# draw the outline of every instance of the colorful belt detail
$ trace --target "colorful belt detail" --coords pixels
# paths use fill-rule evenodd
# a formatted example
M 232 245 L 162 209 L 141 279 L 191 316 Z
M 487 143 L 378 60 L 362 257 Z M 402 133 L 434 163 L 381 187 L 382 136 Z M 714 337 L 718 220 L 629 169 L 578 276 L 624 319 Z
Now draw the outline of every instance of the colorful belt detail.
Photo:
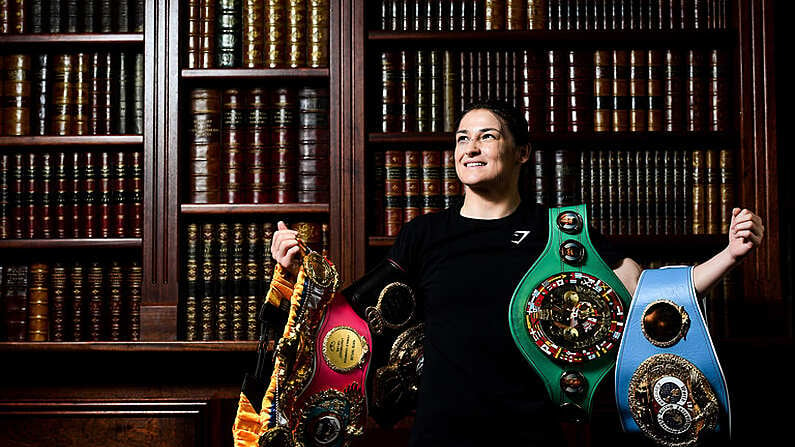
M 731 428 L 730 406 L 726 383 L 703 316 L 697 301 L 692 276 L 692 266 L 645 270 L 642 274 L 628 315 L 625 334 L 619 350 L 615 379 L 616 397 L 623 428 L 629 432 L 641 432 L 661 446 L 675 447 L 696 445 L 706 433 L 716 432 L 725 427 L 729 435 Z
M 347 445 L 364 431 L 367 414 L 365 384 L 371 352 L 372 340 L 368 326 L 353 310 L 344 297 L 336 293 L 339 278 L 335 267 L 319 254 L 302 245 L 303 261 L 293 292 L 290 311 L 283 335 L 276 349 L 276 361 L 270 384 L 263 400 L 262 429 L 259 440 L 259 446 L 308 446 L 337 447 Z
M 575 422 L 583 422 L 590 417 L 592 398 L 596 387 L 613 366 L 624 327 L 625 311 L 630 301 L 630 295 L 616 275 L 597 253 L 589 239 L 585 204 L 549 209 L 549 239 L 543 252 L 517 286 L 511 301 L 508 314 L 510 329 L 515 342 L 524 356 L 541 377 L 553 402 L 560 406 L 562 419 Z

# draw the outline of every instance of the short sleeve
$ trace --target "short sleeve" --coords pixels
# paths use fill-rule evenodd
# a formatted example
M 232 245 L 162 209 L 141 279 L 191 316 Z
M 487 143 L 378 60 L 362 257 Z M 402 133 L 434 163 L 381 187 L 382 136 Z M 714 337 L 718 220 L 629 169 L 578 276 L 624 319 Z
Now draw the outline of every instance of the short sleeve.
M 626 256 L 623 252 L 618 249 L 600 232 L 593 227 L 589 227 L 589 233 L 592 244 L 600 256 L 611 269 L 617 268 Z

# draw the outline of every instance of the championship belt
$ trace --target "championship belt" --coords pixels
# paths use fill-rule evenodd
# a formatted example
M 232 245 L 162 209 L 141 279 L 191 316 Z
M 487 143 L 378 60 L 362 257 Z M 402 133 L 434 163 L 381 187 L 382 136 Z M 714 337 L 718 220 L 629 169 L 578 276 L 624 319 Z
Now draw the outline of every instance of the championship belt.
M 616 275 L 597 253 L 589 239 L 585 204 L 549 209 L 549 239 L 543 252 L 517 286 L 511 301 L 508 314 L 510 329 L 515 342 L 524 356 L 531 364 L 542 379 L 553 402 L 560 406 L 562 419 L 574 422 L 584 422 L 590 415 L 592 398 L 596 387 L 613 366 L 624 327 L 625 311 L 630 301 L 630 295 Z
M 628 432 L 641 432 L 661 446 L 674 447 L 692 446 L 698 443 L 705 433 L 716 432 L 725 426 L 730 435 L 731 426 L 730 409 L 727 386 L 703 316 L 697 301 L 692 276 L 692 266 L 645 270 L 642 274 L 628 315 L 625 334 L 619 350 L 615 381 L 616 397 L 623 428 Z
M 328 260 L 308 248 L 299 240 L 302 249 L 303 263 L 294 288 L 287 325 L 276 349 L 274 372 L 263 403 L 262 430 L 259 440 L 259 446 L 336 447 L 347 445 L 364 431 L 367 414 L 365 386 L 372 341 L 368 326 L 353 310 L 344 297 L 336 293 L 339 281 L 336 269 Z

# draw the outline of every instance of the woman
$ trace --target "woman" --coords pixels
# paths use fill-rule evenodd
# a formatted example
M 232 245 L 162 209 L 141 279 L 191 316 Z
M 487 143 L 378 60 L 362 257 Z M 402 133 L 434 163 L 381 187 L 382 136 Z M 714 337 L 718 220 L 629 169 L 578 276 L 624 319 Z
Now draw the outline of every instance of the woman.
M 455 158 L 457 176 L 464 185 L 465 194 L 462 206 L 418 217 L 403 227 L 389 255 L 409 271 L 417 290 L 425 326 L 424 363 L 415 421 L 411 438 L 411 446 L 480 445 L 498 440 L 525 445 L 546 445 L 563 440 L 554 407 L 549 401 L 543 385 L 514 344 L 508 326 L 506 312 L 515 287 L 544 248 L 548 233 L 547 211 L 521 200 L 519 189 L 520 170 L 530 157 L 528 125 L 519 111 L 502 102 L 490 101 L 467 106 L 457 124 Z M 764 230 L 760 218 L 747 210 L 733 209 L 728 247 L 708 261 L 695 267 L 694 279 L 697 292 L 704 293 L 762 241 Z M 632 259 L 621 257 L 605 246 L 597 232 L 591 235 L 600 255 L 613 269 L 630 293 L 634 293 L 642 268 Z M 272 243 L 272 254 L 283 269 L 293 268 L 298 248 L 294 232 L 280 222 Z

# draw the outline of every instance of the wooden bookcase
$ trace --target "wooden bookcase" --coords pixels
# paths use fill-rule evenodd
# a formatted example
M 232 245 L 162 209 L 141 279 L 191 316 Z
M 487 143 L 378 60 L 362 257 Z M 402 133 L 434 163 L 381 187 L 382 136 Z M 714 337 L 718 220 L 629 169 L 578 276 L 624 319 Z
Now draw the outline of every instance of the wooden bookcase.
M 666 146 L 722 145 L 736 149 L 737 197 L 765 219 L 766 241 L 741 267 L 742 289 L 725 316 L 739 328 L 720 343 L 725 349 L 731 387 L 736 384 L 739 404 L 753 408 L 762 402 L 742 385 L 755 379 L 742 354 L 750 348 L 764 355 L 792 349 L 792 338 L 781 331 L 793 319 L 782 298 L 779 233 L 775 79 L 773 38 L 775 7 L 767 0 L 732 0 L 728 31 L 678 32 L 512 31 L 478 32 L 384 32 L 372 26 L 379 2 L 360 0 L 330 0 L 329 69 L 186 69 L 183 62 L 185 0 L 146 0 L 144 33 L 112 34 L 0 35 L 0 46 L 12 45 L 35 51 L 86 46 L 143 48 L 145 58 L 145 93 L 144 134 L 85 137 L 0 137 L 0 151 L 12 147 L 31 151 L 51 147 L 107 146 L 117 148 L 142 148 L 144 155 L 144 227 L 141 239 L 0 240 L 0 251 L 129 250 L 142 260 L 144 279 L 140 342 L 103 342 L 21 343 L 0 342 L 4 367 L 0 377 L 0 444 L 15 446 L 42 439 L 42 432 L 109 445 L 126 445 L 145 434 L 153 445 L 231 445 L 231 425 L 244 370 L 254 369 L 255 342 L 178 342 L 183 220 L 199 216 L 304 215 L 327 217 L 331 233 L 330 254 L 346 284 L 361 276 L 394 240 L 366 232 L 371 215 L 366 198 L 372 177 L 366 161 L 373 147 L 405 144 L 452 145 L 451 133 L 373 133 L 371 109 L 379 81 L 371 78 L 370 55 L 384 47 L 461 44 L 471 39 L 498 46 L 555 44 L 592 49 L 594 45 L 640 45 L 684 47 L 696 39 L 700 46 L 717 45 L 733 49 L 732 97 L 736 129 L 727 134 L 615 135 L 570 134 L 533 136 L 533 142 L 577 147 L 603 143 L 644 144 L 651 138 Z M 204 84 L 219 86 L 261 81 L 327 82 L 330 96 L 330 203 L 315 204 L 257 205 L 204 205 L 184 203 L 181 188 L 185 178 L 181 162 L 187 117 L 184 107 L 192 86 Z M 707 255 L 724 245 L 722 236 L 646 237 L 623 236 L 611 238 L 616 245 L 654 250 L 697 249 Z M 394 431 L 373 429 L 359 445 L 405 445 L 407 427 Z M 738 437 L 747 440 L 764 416 L 740 409 Z

